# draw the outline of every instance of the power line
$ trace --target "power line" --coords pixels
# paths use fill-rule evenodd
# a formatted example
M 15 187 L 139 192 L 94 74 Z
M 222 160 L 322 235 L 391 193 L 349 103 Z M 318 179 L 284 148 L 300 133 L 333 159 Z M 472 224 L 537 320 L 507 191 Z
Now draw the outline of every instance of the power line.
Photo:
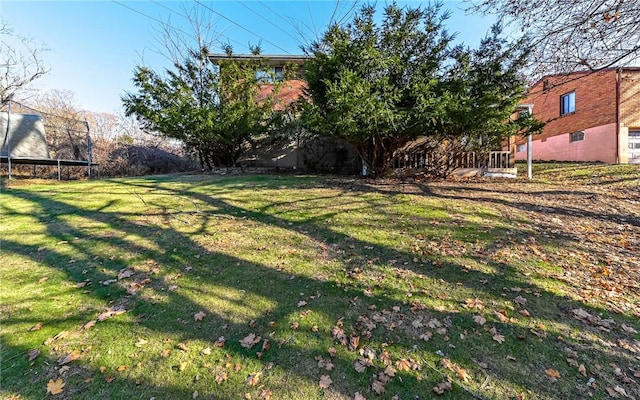
M 241 1 L 236 2 L 257 16 L 277 29 L 284 33 L 294 40 L 299 40 L 299 38 L 297 38 L 292 35 L 291 34 L 262 15 L 246 5 Z
M 287 54 L 292 54 L 286 50 L 278 45 L 263 37 L 254 32 L 240 24 L 234 21 L 210 7 L 198 0 L 193 0 L 198 4 L 208 9 L 212 12 L 224 19 L 244 30 L 249 33 L 255 36 L 277 48 Z

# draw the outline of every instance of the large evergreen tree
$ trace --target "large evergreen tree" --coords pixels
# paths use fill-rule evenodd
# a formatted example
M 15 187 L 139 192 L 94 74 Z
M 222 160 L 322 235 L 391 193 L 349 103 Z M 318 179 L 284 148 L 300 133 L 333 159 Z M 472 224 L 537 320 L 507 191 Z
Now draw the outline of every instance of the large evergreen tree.
M 259 136 L 271 129 L 274 118 L 273 98 L 277 94 L 278 83 L 274 83 L 274 90 L 259 98 L 258 93 L 262 83 L 260 71 L 266 70 L 264 63 L 256 60 L 242 62 L 233 60 L 223 61 L 218 69 L 208 61 L 206 48 L 199 51 L 190 51 L 184 62 L 175 62 L 173 69 L 166 70 L 164 76 L 146 67 L 140 66 L 136 68 L 133 80 L 138 89 L 138 93 L 128 93 L 122 98 L 127 115 L 135 115 L 145 129 L 183 142 L 190 149 L 196 152 L 203 167 L 224 166 L 234 166 L 242 154 L 249 139 L 254 136 Z
M 343 139 L 353 144 L 372 175 L 380 175 L 387 169 L 395 151 L 422 133 L 443 110 L 443 105 L 438 96 L 441 71 L 449 53 L 448 48 L 452 38 L 442 26 L 447 15 L 441 15 L 438 7 L 430 6 L 426 8 L 404 9 L 392 4 L 385 8 L 382 24 L 375 23 L 375 7 L 365 5 L 351 23 L 343 27 L 337 25 L 331 26 L 322 39 L 304 50 L 312 57 L 305 65 L 305 75 L 308 85 L 308 97 L 310 101 L 304 105 L 303 119 L 306 128 L 315 133 Z
M 305 50 L 314 57 L 305 64 L 305 74 L 308 84 L 308 101 L 303 104 L 303 120 L 308 130 L 326 136 L 344 139 L 354 145 L 371 175 L 378 176 L 385 173 L 400 149 L 421 136 L 434 149 L 443 143 L 460 143 L 456 150 L 474 150 L 480 145 L 498 147 L 507 136 L 539 128 L 535 121 L 527 117 L 514 121 L 509 119 L 526 93 L 525 81 L 520 73 L 526 62 L 528 53 L 526 42 L 509 43 L 500 37 L 500 29 L 496 26 L 475 51 L 462 46 L 450 47 L 453 37 L 447 33 L 444 23 L 448 15 L 441 12 L 439 6 L 430 5 L 425 8 L 401 8 L 394 3 L 386 7 L 381 24 L 375 22 L 375 9 L 370 6 L 363 7 L 352 23 L 344 27 L 333 25 L 318 43 Z

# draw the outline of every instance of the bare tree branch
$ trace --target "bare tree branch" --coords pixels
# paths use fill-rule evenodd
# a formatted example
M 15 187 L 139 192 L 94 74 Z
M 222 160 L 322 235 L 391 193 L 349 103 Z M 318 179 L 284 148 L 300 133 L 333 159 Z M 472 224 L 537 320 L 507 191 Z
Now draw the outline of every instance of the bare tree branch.
M 31 39 L 21 36 L 14 32 L 12 28 L 0 19 L 0 106 L 4 105 L 14 98 L 18 94 L 24 95 L 31 83 L 48 72 L 49 68 L 45 65 L 41 57 L 46 48 L 40 46 L 36 46 Z
M 624 66 L 636 63 L 640 54 L 640 2 L 633 0 L 577 0 L 561 2 L 554 0 L 467 0 L 471 5 L 469 10 L 480 13 L 497 15 L 507 25 L 528 35 L 533 46 L 532 71 L 535 78 L 549 74 L 587 70 L 594 71 L 613 66 Z

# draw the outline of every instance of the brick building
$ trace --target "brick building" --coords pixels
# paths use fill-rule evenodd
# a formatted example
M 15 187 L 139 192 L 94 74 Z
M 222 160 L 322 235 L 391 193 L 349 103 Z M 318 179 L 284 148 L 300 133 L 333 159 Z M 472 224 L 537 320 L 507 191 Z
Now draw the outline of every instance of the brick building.
M 522 103 L 533 104 L 533 113 L 536 118 L 547 123 L 542 134 L 533 137 L 532 154 L 534 160 L 563 161 L 599 161 L 609 163 L 640 163 L 640 68 L 629 67 L 627 68 L 611 68 L 596 72 L 579 72 L 545 77 L 532 86 L 528 96 Z M 525 160 L 527 156 L 526 138 L 520 138 L 516 141 L 515 160 Z

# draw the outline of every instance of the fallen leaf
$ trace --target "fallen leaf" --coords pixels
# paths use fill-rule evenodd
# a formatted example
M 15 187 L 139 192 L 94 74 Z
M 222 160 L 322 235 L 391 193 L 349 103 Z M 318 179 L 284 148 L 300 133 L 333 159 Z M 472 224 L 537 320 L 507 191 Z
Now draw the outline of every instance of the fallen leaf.
M 199 395 L 198 391 L 194 391 L 192 395 L 192 399 L 194 399 L 198 398 Z
M 484 304 L 480 299 L 476 298 L 473 299 L 469 298 L 470 299 L 466 299 L 465 304 L 466 308 L 477 308 L 475 309 L 481 310 L 485 308 Z
M 439 383 L 434 387 L 433 387 L 432 391 L 440 395 L 445 393 L 445 391 L 452 390 L 452 386 L 450 381 L 444 381 Z
M 263 373 L 258 371 L 251 374 L 247 377 L 246 382 L 249 386 L 256 386 L 259 381 Z
M 201 321 L 206 317 L 206 313 L 202 312 L 204 311 L 199 311 L 198 313 L 194 314 L 194 320 L 197 321 Z
M 117 369 L 118 372 L 122 372 L 128 369 L 129 367 L 126 365 L 120 365 Z
M 530 317 L 530 315 L 529 311 L 525 309 L 522 309 L 518 311 L 520 314 L 526 317 Z
M 420 339 L 425 341 L 429 341 L 432 338 L 433 334 L 431 332 L 427 331 L 419 336 Z
M 178 370 L 181 372 L 185 370 L 188 366 L 188 362 L 184 361 L 186 362 L 181 362 L 178 366 Z
M 270 400 L 273 394 L 270 390 L 262 390 L 259 392 L 259 396 L 260 400 Z
M 352 400 L 367 400 L 366 397 L 363 396 L 360 392 L 356 392 L 354 395 L 354 399 Z
M 135 272 L 131 269 L 127 268 L 122 270 L 118 273 L 118 280 L 120 280 L 131 277 L 134 273 Z
M 398 371 L 405 371 L 403 370 L 409 371 L 411 368 L 411 364 L 408 360 L 404 359 L 399 359 L 401 360 L 396 361 L 396 367 Z
M 65 356 L 59 358 L 58 360 L 58 364 L 60 365 L 64 365 L 68 363 L 78 359 L 80 356 L 80 352 L 77 350 L 73 350 L 73 351 Z
M 501 344 L 505 341 L 505 337 L 503 335 L 499 334 L 494 334 L 496 335 L 493 335 L 492 339 L 497 342 Z
M 215 347 L 222 347 L 224 344 L 226 340 L 224 336 L 220 336 L 216 341 L 215 344 L 214 342 Z
M 378 394 L 385 392 L 385 390 L 384 383 L 378 380 L 374 380 L 372 383 L 372 387 L 371 385 L 372 390 Z
M 188 351 L 188 348 L 186 344 L 182 342 L 176 344 L 176 348 L 183 351 Z
M 212 351 L 210 347 L 207 347 L 201 350 L 201 354 L 207 355 L 211 355 Z
M 525 305 L 527 303 L 527 299 L 521 296 L 517 296 L 513 301 L 518 304 L 523 305 Z
M 92 320 L 86 323 L 82 326 L 82 330 L 87 330 L 91 328 L 96 325 L 97 321 L 98 320 Z
M 473 318 L 474 322 L 480 325 L 484 325 L 486 323 L 486 319 L 483 316 L 479 315 L 475 315 Z
M 396 370 L 390 365 L 388 365 L 383 372 L 386 375 L 390 377 L 394 377 L 395 375 Z
M 136 347 L 142 347 L 148 343 L 148 341 L 144 339 L 140 338 L 138 338 L 135 344 Z
M 70 370 L 70 367 L 67 365 L 66 365 L 59 368 L 58 372 L 60 376 L 64 375 L 66 372 Z
M 301 300 L 301 302 L 300 300 L 297 304 L 298 307 L 302 307 L 308 304 L 306 301 Z
M 327 375 L 322 375 L 320 378 L 319 382 L 319 386 L 323 389 L 328 389 L 332 383 L 333 382 L 331 378 Z
M 163 349 L 161 353 L 161 357 L 166 358 L 171 354 L 171 350 L 169 349 Z
M 555 379 L 559 379 L 561 376 L 559 372 L 557 370 L 553 369 L 546 369 L 545 372 L 548 376 Z
M 64 390 L 65 382 L 61 379 L 63 378 L 59 378 L 55 381 L 51 380 L 50 379 L 47 385 L 47 393 L 49 393 L 53 395 L 61 394 Z
M 219 384 L 227 380 L 228 376 L 226 372 L 224 371 L 220 371 L 216 376 L 215 381 Z
M 337 349 L 336 351 L 335 347 L 330 347 L 328 350 L 328 352 L 331 357 L 335 357 L 337 353 Z
M 586 371 L 586 369 L 584 365 L 582 364 L 580 364 L 578 368 L 579 373 L 585 377 L 587 376 Z
M 42 323 L 38 323 L 29 328 L 29 331 L 36 331 L 41 329 L 43 325 Z
M 39 349 L 32 349 L 27 353 L 28 357 L 28 361 L 32 361 L 38 357 L 41 353 Z
M 261 337 L 257 337 L 255 334 L 251 333 L 245 337 L 241 340 L 239 341 L 243 348 L 251 348 L 261 340 Z

